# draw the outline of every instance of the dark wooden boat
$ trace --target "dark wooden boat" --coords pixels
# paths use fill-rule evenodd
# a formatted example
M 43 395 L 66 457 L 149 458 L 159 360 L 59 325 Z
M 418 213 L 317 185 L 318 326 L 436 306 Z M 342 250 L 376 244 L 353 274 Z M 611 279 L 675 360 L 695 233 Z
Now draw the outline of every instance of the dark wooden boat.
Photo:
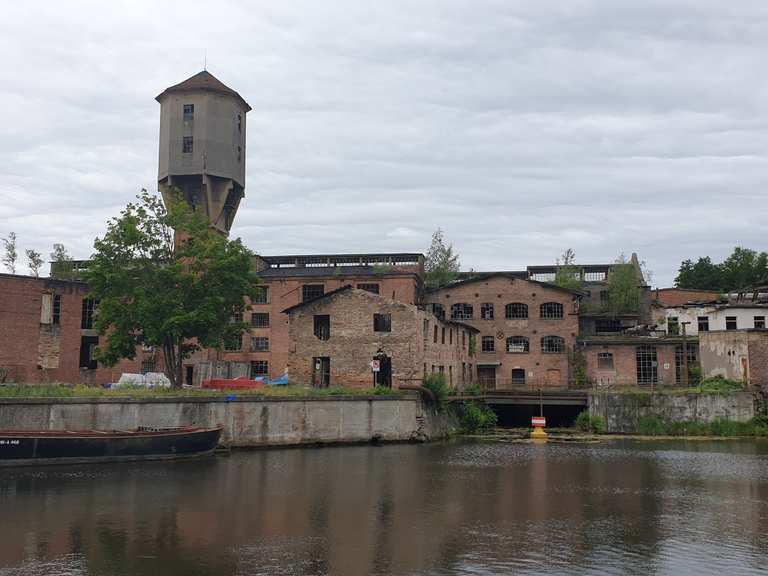
M 178 428 L 139 428 L 135 430 L 102 431 L 98 430 L 76 431 L 0 431 L 0 466 L 38 464 L 108 462 L 193 457 L 211 453 L 217 448 L 222 427 L 208 428 L 182 427 Z

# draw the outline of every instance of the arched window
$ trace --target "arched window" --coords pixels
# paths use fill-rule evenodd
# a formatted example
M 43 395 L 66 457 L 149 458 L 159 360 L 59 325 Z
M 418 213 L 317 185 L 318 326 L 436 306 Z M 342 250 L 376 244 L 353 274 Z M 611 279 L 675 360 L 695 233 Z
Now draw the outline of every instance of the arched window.
M 506 342 L 507 348 L 507 353 L 528 353 L 530 350 L 529 341 L 527 337 L 521 336 L 513 336 L 507 338 Z
M 505 315 L 507 319 L 528 319 L 528 306 L 523 303 L 510 303 L 505 306 Z
M 544 319 L 563 319 L 563 305 L 559 303 L 555 302 L 547 302 L 540 305 L 540 317 Z
M 481 312 L 481 319 L 486 320 L 494 320 L 494 303 L 483 303 L 480 310 Z
M 541 351 L 544 353 L 561 353 L 565 352 L 565 343 L 564 339 L 558 336 L 546 336 L 541 339 Z
M 473 309 L 472 305 L 463 303 L 456 303 L 451 306 L 451 318 L 455 320 L 468 320 L 473 318 Z

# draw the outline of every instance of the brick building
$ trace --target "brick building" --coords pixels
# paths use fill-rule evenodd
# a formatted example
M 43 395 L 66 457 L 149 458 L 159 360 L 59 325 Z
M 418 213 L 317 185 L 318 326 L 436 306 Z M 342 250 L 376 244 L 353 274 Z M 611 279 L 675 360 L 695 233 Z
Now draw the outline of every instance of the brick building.
M 417 306 L 346 285 L 326 294 L 295 305 L 285 310 L 289 325 L 288 372 L 293 383 L 321 387 L 338 384 L 366 388 L 379 384 L 388 387 L 397 387 L 404 384 L 421 384 L 426 372 L 442 372 L 450 386 L 464 386 L 472 381 L 474 357 L 471 353 L 471 341 L 476 329 L 464 323 L 441 319 Z M 378 362 L 379 370 L 374 372 L 370 363 Z
M 92 324 L 97 304 L 87 296 L 87 285 L 78 281 L 0 274 L 0 348 L 0 380 L 30 383 L 57 382 L 100 384 L 117 381 L 123 372 L 145 372 L 162 370 L 162 361 L 154 351 L 139 349 L 135 360 L 123 360 L 111 369 L 100 365 L 93 359 L 93 352 L 100 339 Z
M 485 273 L 459 281 L 444 288 L 428 292 L 425 299 L 437 316 L 469 324 L 478 330 L 476 367 L 478 383 L 487 389 L 502 389 L 516 387 L 565 387 L 571 379 L 568 352 L 573 349 L 579 329 L 579 305 L 580 293 L 553 285 L 521 278 L 513 273 Z

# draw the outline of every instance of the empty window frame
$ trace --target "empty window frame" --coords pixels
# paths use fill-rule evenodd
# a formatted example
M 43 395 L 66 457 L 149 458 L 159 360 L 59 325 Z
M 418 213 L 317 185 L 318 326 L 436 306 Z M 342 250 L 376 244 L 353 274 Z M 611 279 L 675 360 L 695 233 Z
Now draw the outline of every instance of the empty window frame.
M 469 320 L 473 318 L 473 307 L 471 304 L 461 303 L 456 303 L 451 306 L 451 318 L 455 320 Z
M 698 353 L 698 345 L 689 343 L 688 342 L 687 347 L 688 356 L 687 360 L 688 364 L 688 384 L 697 384 L 698 380 L 697 375 L 699 362 Z M 675 347 L 675 380 L 677 384 L 682 384 L 683 364 L 683 347 L 681 343 Z
M 725 321 L 726 319 L 726 330 L 737 330 L 737 317 L 733 316 L 726 316 Z
M 757 329 L 765 329 L 766 326 L 765 321 L 765 316 L 754 316 L 753 320 L 754 322 L 754 328 Z
M 374 332 L 391 332 L 391 314 L 373 314 L 373 324 Z M 444 332 L 443 334 L 443 341 L 444 339 Z
M 494 307 L 493 303 L 483 303 L 480 308 L 481 316 L 481 320 L 494 320 Z
M 51 320 L 52 324 L 56 325 L 60 325 L 61 315 L 61 295 L 55 294 L 54 293 L 52 301 L 52 313 Z
M 505 317 L 508 319 L 528 319 L 528 306 L 523 303 L 510 303 L 505 306 Z
M 82 302 L 81 329 L 93 329 L 94 315 L 98 305 L 98 300 L 90 298 L 84 298 Z
M 380 285 L 377 283 L 360 283 L 356 285 L 358 289 L 366 291 L 376 294 L 380 294 Z
M 484 353 L 491 353 L 495 352 L 495 336 L 482 336 L 481 341 L 481 351 Z
M 622 325 L 621 321 L 617 319 L 605 318 L 600 318 L 595 320 L 595 333 L 616 333 L 622 331 Z
M 541 339 L 541 351 L 544 353 L 561 353 L 565 352 L 565 341 L 562 337 L 556 336 L 546 336 Z
M 540 304 L 540 318 L 545 319 L 563 319 L 563 305 L 559 303 L 555 302 L 548 302 Z
M 636 367 L 637 381 L 639 385 L 649 385 L 658 383 L 658 371 L 657 350 L 655 346 L 647 345 L 636 346 Z
M 307 284 L 302 286 L 302 301 L 305 302 L 313 299 L 318 298 L 324 295 L 324 285 L 320 284 Z
M 607 352 L 599 352 L 597 355 L 597 370 L 614 370 L 614 362 L 613 353 Z
M 431 306 L 431 310 L 434 315 L 441 320 L 445 320 L 445 309 L 443 305 L 438 303 L 432 303 Z
M 250 366 L 250 374 L 251 378 L 262 377 L 269 377 L 269 362 L 266 360 L 258 360 L 256 361 L 251 361 Z
M 679 317 L 668 317 L 667 330 L 668 334 L 673 335 L 678 335 L 680 331 Z
M 699 316 L 697 319 L 698 332 L 704 332 L 709 331 L 709 316 Z
M 522 336 L 511 336 L 506 339 L 506 343 L 507 353 L 530 353 L 530 347 L 529 338 Z
M 251 348 L 250 348 L 252 352 L 265 352 L 269 351 L 269 337 L 261 336 L 255 336 L 251 338 Z
M 184 136 L 182 142 L 182 153 L 193 153 L 193 137 L 189 136 Z
M 183 107 L 183 119 L 186 121 L 193 120 L 194 116 L 194 104 L 184 104 Z
M 318 339 L 323 340 L 328 340 L 330 337 L 330 315 L 314 315 L 314 326 L 313 330 L 314 334 Z
M 265 304 L 269 303 L 269 286 L 256 286 L 252 302 L 254 304 Z
M 511 384 L 514 386 L 524 386 L 526 378 L 526 373 L 525 369 L 517 368 L 511 369 Z
M 96 369 L 98 366 L 95 356 L 95 350 L 98 345 L 98 336 L 81 336 L 80 354 L 79 361 L 79 367 L 85 369 Z
M 260 312 L 256 312 L 251 314 L 251 323 L 252 327 L 259 328 L 268 328 L 270 324 L 269 313 Z

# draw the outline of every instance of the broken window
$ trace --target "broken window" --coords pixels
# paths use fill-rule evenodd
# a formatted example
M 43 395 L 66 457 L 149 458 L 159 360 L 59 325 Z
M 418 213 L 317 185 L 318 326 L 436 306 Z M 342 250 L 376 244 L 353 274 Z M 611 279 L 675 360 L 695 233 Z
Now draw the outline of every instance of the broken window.
M 491 353 L 495 352 L 495 338 L 492 336 L 482 336 L 481 341 L 481 351 L 484 353 Z
M 357 289 L 367 291 L 376 294 L 380 294 L 380 287 L 378 283 L 361 283 L 357 285 Z
M 668 317 L 668 334 L 673 335 L 679 335 L 679 317 Z
M 194 104 L 184 104 L 183 107 L 183 119 L 186 121 L 193 120 L 194 116 Z
M 266 328 L 270 326 L 269 317 L 269 313 L 258 312 L 256 313 L 252 313 L 251 318 L 251 326 L 258 328 Z
M 391 332 L 391 314 L 374 314 L 374 332 Z M 443 341 L 444 339 L 444 332 L 443 334 Z
M 456 303 L 451 306 L 451 318 L 455 320 L 469 320 L 473 318 L 473 306 L 469 304 L 461 303 Z
M 523 303 L 510 303 L 505 306 L 505 315 L 507 319 L 528 319 L 528 306 Z
M 318 339 L 323 340 L 328 340 L 330 337 L 330 315 L 314 315 L 314 334 Z
M 522 336 L 514 336 L 507 338 L 506 343 L 508 353 L 527 353 L 530 351 L 529 338 Z
M 614 366 L 613 353 L 605 352 L 599 352 L 597 355 L 597 370 L 613 370 Z
M 698 322 L 698 331 L 700 332 L 704 332 L 709 331 L 709 320 L 708 316 L 700 316 L 697 318 Z
M 55 294 L 52 301 L 52 324 L 56 325 L 60 325 L 61 313 L 61 295 Z
M 93 329 L 94 314 L 98 305 L 98 300 L 89 298 L 84 298 L 82 302 L 81 329 Z
M 183 136 L 182 147 L 182 152 L 185 153 L 192 153 L 193 151 L 193 137 L 189 136 L 185 136 L 184 138 Z
M 737 317 L 733 316 L 726 316 L 726 330 L 736 330 L 737 328 Z
M 431 310 L 434 315 L 441 320 L 445 320 L 445 309 L 443 305 L 438 303 L 432 303 L 431 306 Z
M 563 338 L 558 336 L 546 336 L 541 339 L 541 349 L 543 353 L 563 353 L 565 350 L 565 342 Z
M 262 336 L 255 336 L 251 338 L 251 352 L 264 352 L 269 351 L 269 338 Z
M 98 336 L 82 336 L 81 339 L 79 365 L 80 368 L 89 369 L 96 369 L 98 365 L 95 356 L 95 350 L 98 345 Z
M 657 351 L 655 346 L 647 345 L 642 345 L 636 347 L 636 365 L 637 381 L 639 385 L 648 385 L 658 383 L 658 372 Z
M 614 333 L 622 331 L 622 325 L 620 320 L 608 318 L 601 318 L 595 320 L 595 333 Z
M 269 301 L 269 286 L 255 286 L 255 291 L 252 302 L 254 304 L 267 304 Z
M 302 301 L 306 302 L 313 299 L 318 298 L 324 295 L 324 285 L 320 284 L 307 284 L 302 286 Z
M 765 324 L 765 316 L 754 316 L 754 328 L 757 329 L 765 329 L 766 325 Z
M 516 368 L 511 370 L 511 382 L 513 386 L 524 386 L 526 377 L 525 369 Z
M 563 305 L 559 303 L 555 302 L 548 302 L 540 305 L 540 318 L 545 319 L 563 319 Z
M 486 320 L 494 320 L 494 307 L 493 303 L 482 303 L 481 306 L 481 319 Z
M 258 360 L 256 361 L 251 361 L 250 366 L 250 374 L 251 378 L 262 377 L 269 377 L 269 365 L 268 361 L 264 360 Z

